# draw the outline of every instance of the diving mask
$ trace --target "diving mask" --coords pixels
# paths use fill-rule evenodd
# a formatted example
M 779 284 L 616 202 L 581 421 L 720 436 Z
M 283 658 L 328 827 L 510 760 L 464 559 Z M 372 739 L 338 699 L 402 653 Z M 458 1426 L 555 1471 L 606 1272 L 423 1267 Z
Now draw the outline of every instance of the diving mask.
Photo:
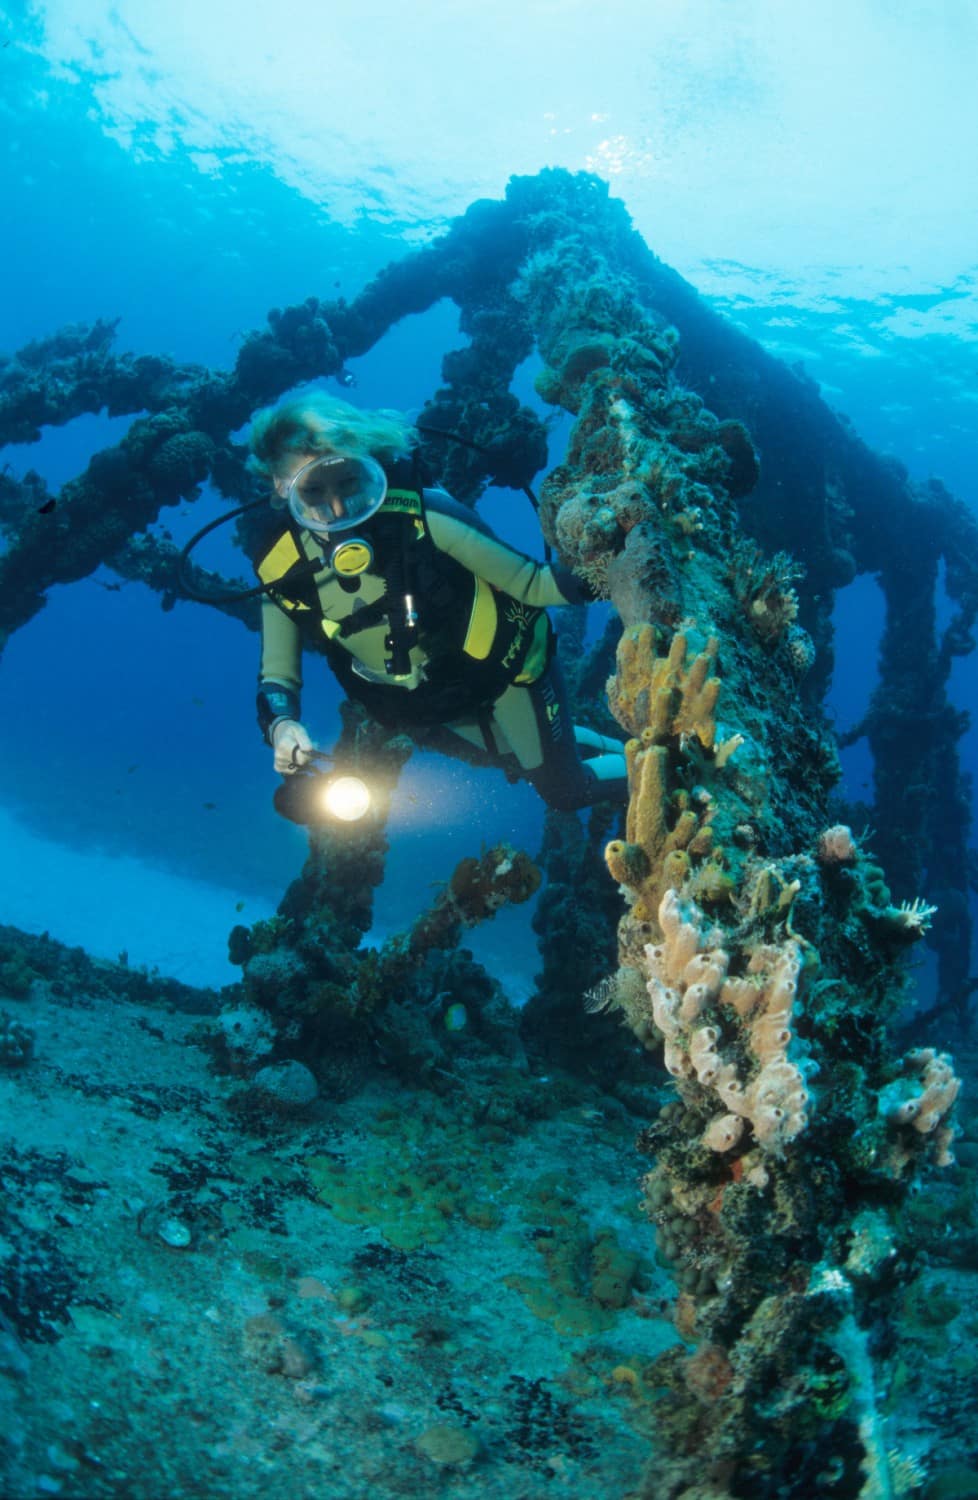
M 387 492 L 387 479 L 382 467 L 374 459 L 347 454 L 334 454 L 316 458 L 307 463 L 295 474 L 288 488 L 287 501 L 291 515 L 300 526 L 318 536 L 332 536 L 357 526 L 376 512 L 383 503 Z

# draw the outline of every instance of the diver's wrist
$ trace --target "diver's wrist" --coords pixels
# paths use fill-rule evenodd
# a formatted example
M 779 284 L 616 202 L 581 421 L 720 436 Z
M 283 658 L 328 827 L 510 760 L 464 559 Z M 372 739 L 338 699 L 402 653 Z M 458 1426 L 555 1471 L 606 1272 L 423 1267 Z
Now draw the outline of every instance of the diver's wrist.
M 281 715 L 271 721 L 266 730 L 266 738 L 269 745 L 274 747 L 275 743 L 275 736 L 277 728 L 284 724 L 293 724 L 299 722 L 289 715 Z

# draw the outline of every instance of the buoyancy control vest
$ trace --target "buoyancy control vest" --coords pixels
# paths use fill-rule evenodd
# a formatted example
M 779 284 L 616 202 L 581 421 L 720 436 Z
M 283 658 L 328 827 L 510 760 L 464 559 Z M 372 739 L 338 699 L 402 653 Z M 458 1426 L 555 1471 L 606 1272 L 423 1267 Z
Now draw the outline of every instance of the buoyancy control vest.
M 260 547 L 255 566 L 259 578 L 271 588 L 273 601 L 299 626 L 305 646 L 325 656 L 345 691 L 383 724 L 426 725 L 448 722 L 482 712 L 512 683 L 534 683 L 549 663 L 553 637 L 547 612 L 501 592 L 433 543 L 428 523 L 428 509 L 445 511 L 476 534 L 492 534 L 475 514 L 448 497 L 413 484 L 411 464 L 387 466 L 389 485 L 383 506 L 358 530 L 371 555 L 360 572 L 345 576 L 329 564 L 330 546 L 278 515 Z M 364 672 L 357 658 L 357 635 L 380 626 L 387 630 L 387 676 Z M 403 675 L 392 670 L 409 650 L 414 671 Z M 304 563 L 325 553 L 323 569 L 313 575 Z

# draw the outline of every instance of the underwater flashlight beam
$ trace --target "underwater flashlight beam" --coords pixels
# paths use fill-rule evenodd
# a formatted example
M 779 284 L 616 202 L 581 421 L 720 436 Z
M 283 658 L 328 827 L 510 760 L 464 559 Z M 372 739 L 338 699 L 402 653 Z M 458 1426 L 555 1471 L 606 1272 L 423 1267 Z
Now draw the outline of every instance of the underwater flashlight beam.
M 363 781 L 356 777 L 345 775 L 329 779 L 323 790 L 322 802 L 325 811 L 340 821 L 351 822 L 361 819 L 370 808 L 371 800 L 369 789 Z

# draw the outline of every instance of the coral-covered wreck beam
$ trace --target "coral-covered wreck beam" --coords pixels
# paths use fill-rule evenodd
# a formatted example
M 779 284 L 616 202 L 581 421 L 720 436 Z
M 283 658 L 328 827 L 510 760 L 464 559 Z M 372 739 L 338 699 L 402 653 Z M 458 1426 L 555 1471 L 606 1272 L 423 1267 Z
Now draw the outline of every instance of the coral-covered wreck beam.
M 361 944 L 373 918 L 373 892 L 382 879 L 387 845 L 386 826 L 391 796 L 412 742 L 370 723 L 360 708 L 345 703 L 337 761 L 369 782 L 372 797 L 370 813 L 358 823 L 311 829 L 309 856 L 300 877 L 291 884 L 273 919 L 233 930 L 229 949 L 232 962 L 242 965 L 244 997 L 306 1057 L 314 1058 L 351 1040 L 358 1049 L 366 1037 L 393 1047 L 402 1058 L 427 1058 L 427 1067 L 438 1049 L 432 1049 L 424 1012 L 454 980 L 478 973 L 490 995 L 495 982 L 457 946 L 462 931 L 492 918 L 504 905 L 527 902 L 540 886 L 540 871 L 525 853 L 502 844 L 460 862 L 427 909 L 408 928 L 375 947 Z M 432 998 L 426 966 L 437 953 L 442 982 Z
M 0 445 L 36 443 L 44 426 L 61 426 L 79 416 L 106 411 L 109 416 L 127 415 L 142 409 L 159 409 L 159 403 L 171 400 L 172 361 L 153 356 L 114 356 L 111 352 L 118 321 L 98 320 L 92 325 L 68 325 L 49 337 L 29 342 L 14 355 L 0 359 Z
M 570 234 L 543 244 L 527 263 L 519 288 L 547 364 L 537 388 L 577 416 L 565 460 L 542 486 L 544 523 L 564 559 L 613 602 L 625 626 L 608 701 L 627 733 L 630 800 L 624 836 L 609 843 L 605 857 L 628 905 L 619 927 L 619 968 L 600 996 L 649 1050 L 661 1050 L 677 1094 L 643 1142 L 655 1163 L 645 1182 L 645 1207 L 680 1286 L 674 1319 L 684 1342 L 660 1359 L 657 1428 L 666 1446 L 646 1492 L 657 1497 L 893 1494 L 900 1434 L 888 1433 L 881 1409 L 887 1375 L 872 1360 L 887 1317 L 879 1280 L 912 1256 L 899 1206 L 923 1173 L 950 1162 L 957 1080 L 950 1058 L 931 1049 L 895 1056 L 885 1028 L 905 993 L 902 956 L 934 914 L 922 903 L 894 905 L 880 871 L 847 827 L 828 826 L 829 797 L 839 772 L 828 728 L 798 690 L 814 654 L 801 624 L 790 559 L 768 558 L 742 536 L 736 501 L 751 467 L 752 442 L 744 428 L 718 416 L 676 378 L 681 344 L 636 298 L 632 280 Z
M 466 459 L 471 477 L 455 479 L 459 492 L 476 494 L 487 474 L 504 483 L 527 483 L 546 459 L 538 421 L 512 397 L 503 399 L 513 368 L 530 352 L 528 324 L 511 290 L 530 255 L 559 238 L 600 248 L 629 284 L 634 300 L 680 330 L 683 381 L 710 399 L 711 411 L 747 422 L 763 457 L 761 478 L 751 502 L 751 530 L 770 546 L 787 547 L 807 565 L 813 595 L 849 580 L 855 569 L 876 570 L 881 535 L 898 535 L 912 498 L 898 469 L 873 455 L 825 405 L 811 382 L 792 373 L 710 310 L 689 285 L 653 256 L 603 182 L 584 174 L 549 171 L 511 181 L 504 201 L 474 203 L 437 242 L 384 269 L 352 302 L 316 299 L 269 313 L 269 327 L 245 337 L 232 372 L 213 372 L 155 357 L 110 356 L 114 324 L 101 322 L 90 329 L 71 328 L 19 351 L 0 371 L 0 443 L 34 441 L 42 425 L 67 421 L 82 411 L 169 413 L 187 431 L 200 431 L 221 448 L 256 406 L 277 398 L 292 385 L 338 372 L 348 359 L 364 354 L 398 321 L 450 297 L 460 308 L 470 347 L 446 358 L 445 385 L 426 412 L 436 426 L 462 420 L 466 435 L 489 443 L 490 460 Z M 213 476 L 223 493 L 238 497 L 242 481 L 219 473 Z M 479 417 L 488 395 L 495 410 Z M 131 531 L 141 524 L 137 514 L 128 516 Z M 116 498 L 110 488 L 104 502 L 111 508 Z
M 481 236 L 479 204 L 437 244 L 382 272 L 352 304 L 316 300 L 269 313 L 269 329 L 246 336 L 230 374 L 154 357 L 113 356 L 109 351 L 116 324 L 100 322 L 89 328 L 70 327 L 48 339 L 24 346 L 0 371 L 0 444 L 36 442 L 43 426 L 64 424 L 84 412 L 144 412 L 119 444 L 94 455 L 85 472 L 63 488 L 55 506 L 30 505 L 18 513 L 9 484 L 1 519 L 10 543 L 0 563 L 0 643 L 37 613 L 51 585 L 79 580 L 112 559 L 115 550 L 151 525 L 164 507 L 195 498 L 208 477 L 229 499 L 251 498 L 251 489 L 230 437 L 256 409 L 297 384 L 338 372 L 349 357 L 366 352 L 395 322 L 453 295 L 464 309 L 519 264 L 523 235 L 511 235 L 507 249 Z M 489 471 L 503 482 L 525 482 L 545 462 L 546 446 L 539 424 L 505 389 L 513 369 L 531 350 L 524 332 L 500 370 L 497 350 L 493 426 L 472 434 L 497 450 L 494 460 L 476 462 L 474 477 L 458 488 L 476 494 Z M 428 414 L 435 426 L 457 419 L 459 396 L 447 407 L 444 399 Z M 464 401 L 474 410 L 483 410 L 485 391 L 472 392 L 468 377 Z M 530 466 L 520 457 L 530 442 Z

